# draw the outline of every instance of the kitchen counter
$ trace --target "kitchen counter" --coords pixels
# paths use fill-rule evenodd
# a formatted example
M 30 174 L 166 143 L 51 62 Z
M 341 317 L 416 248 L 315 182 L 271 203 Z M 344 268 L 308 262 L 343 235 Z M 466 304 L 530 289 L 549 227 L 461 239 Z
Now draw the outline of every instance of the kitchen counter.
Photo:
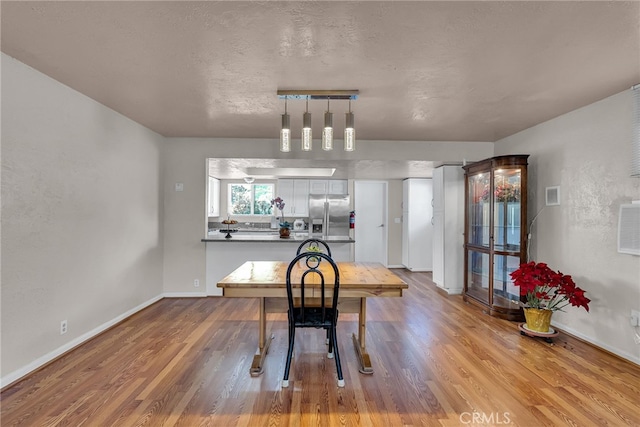
M 226 238 L 226 233 L 215 232 L 200 240 L 207 243 L 218 242 L 248 242 L 255 243 L 260 242 L 283 243 L 299 243 L 309 238 L 308 234 L 296 234 L 292 232 L 289 238 L 281 238 L 277 232 L 271 233 L 245 233 L 241 232 L 231 233 L 232 238 Z M 353 243 L 356 241 L 349 236 L 328 236 L 324 238 L 317 236 L 329 243 Z
M 231 234 L 231 238 L 225 238 L 226 234 L 216 230 L 209 233 L 206 237 L 200 240 L 206 244 L 206 295 L 222 295 L 222 288 L 217 287 L 218 282 L 246 261 L 289 261 L 295 258 L 297 249 L 301 242 L 309 238 L 308 233 L 296 233 L 292 232 L 290 238 L 281 238 L 275 229 L 271 233 L 265 232 L 259 232 L 241 231 Z M 332 257 L 335 261 L 354 261 L 355 240 L 349 236 L 329 236 L 323 239 L 330 245 Z

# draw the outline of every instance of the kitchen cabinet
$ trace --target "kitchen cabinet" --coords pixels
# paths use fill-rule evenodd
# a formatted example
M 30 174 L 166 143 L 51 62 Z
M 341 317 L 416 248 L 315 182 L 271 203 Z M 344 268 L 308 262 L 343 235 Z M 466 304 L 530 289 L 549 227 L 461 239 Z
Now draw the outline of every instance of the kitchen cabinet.
M 433 190 L 431 179 L 405 179 L 403 183 L 402 250 L 402 264 L 411 271 L 431 271 L 433 266 L 433 227 L 432 222 L 433 210 L 432 206 Z
M 208 217 L 216 217 L 220 216 L 220 181 L 212 176 L 208 176 L 208 192 L 207 203 Z
M 461 166 L 444 165 L 434 169 L 433 177 L 433 280 L 435 284 L 449 294 L 462 294 L 464 280 L 462 274 L 464 258 L 463 246 L 464 220 L 464 172 Z
M 330 194 L 335 195 L 344 195 L 348 194 L 348 180 L 317 180 L 309 180 L 309 193 L 315 195 L 326 195 Z
M 309 180 L 303 179 L 279 179 L 278 181 L 277 196 L 281 197 L 285 203 L 284 215 L 290 217 L 308 217 L 309 213 Z
M 328 187 L 327 194 L 338 195 L 344 195 L 348 194 L 348 180 L 328 180 Z
M 463 300 L 478 305 L 487 310 L 490 315 L 516 321 L 523 320 L 523 313 L 518 303 L 521 299 L 518 288 L 514 286 L 510 274 L 526 261 L 527 189 L 527 155 L 509 155 L 495 157 L 464 166 L 465 174 L 465 190 L 464 281 Z
M 309 193 L 313 195 L 326 195 L 328 190 L 328 180 L 309 180 Z

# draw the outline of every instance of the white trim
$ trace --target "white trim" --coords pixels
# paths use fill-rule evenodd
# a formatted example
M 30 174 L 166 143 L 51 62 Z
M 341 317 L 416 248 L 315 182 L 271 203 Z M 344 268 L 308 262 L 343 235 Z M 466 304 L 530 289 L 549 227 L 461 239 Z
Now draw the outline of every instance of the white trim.
M 0 378 L 0 389 L 15 381 L 26 376 L 32 372 L 61 356 L 68 351 L 82 344 L 122 321 L 136 313 L 162 299 L 165 296 L 161 294 L 133 308 L 111 320 L 78 337 L 58 348 L 50 352 L 15 371 L 10 373 L 4 377 Z
M 207 293 L 203 292 L 171 292 L 167 293 L 163 293 L 160 297 L 167 298 L 189 298 L 194 297 L 192 298 L 208 297 Z
M 449 295 L 458 295 L 462 294 L 463 290 L 463 288 L 446 288 L 437 284 L 436 283 L 437 288 L 445 292 Z
M 404 269 L 407 268 L 403 265 L 401 264 L 398 264 L 394 265 L 390 265 L 386 267 L 390 269 L 396 268 L 400 269 Z
M 630 354 L 620 350 L 612 347 L 596 339 L 587 336 L 571 328 L 560 323 L 553 322 L 551 326 L 557 327 L 557 328 L 583 340 L 591 344 L 596 347 L 598 347 L 612 353 L 636 364 L 640 366 L 640 357 L 637 355 Z M 631 334 L 633 331 L 631 328 Z

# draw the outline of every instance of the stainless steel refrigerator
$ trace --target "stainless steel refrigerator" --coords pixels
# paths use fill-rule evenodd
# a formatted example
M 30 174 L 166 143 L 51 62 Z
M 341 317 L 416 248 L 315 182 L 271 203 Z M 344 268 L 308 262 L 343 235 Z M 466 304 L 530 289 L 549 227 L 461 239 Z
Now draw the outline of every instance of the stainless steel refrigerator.
M 349 195 L 309 195 L 309 234 L 312 236 L 349 236 L 350 199 Z

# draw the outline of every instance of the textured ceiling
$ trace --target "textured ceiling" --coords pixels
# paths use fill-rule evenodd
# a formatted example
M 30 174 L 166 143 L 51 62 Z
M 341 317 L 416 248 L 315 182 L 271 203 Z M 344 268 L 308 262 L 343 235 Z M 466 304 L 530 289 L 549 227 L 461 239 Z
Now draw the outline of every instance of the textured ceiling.
M 428 2 L 409 1 L 257 2 L 225 1 L 221 2 L 167 1 L 109 2 L 1 1 L 1 41 L 2 51 L 163 135 L 177 137 L 277 138 L 284 104 L 276 95 L 277 89 L 359 89 L 360 98 L 351 105 L 356 115 L 357 138 L 361 140 L 417 141 L 494 141 L 621 91 L 640 81 L 640 2 Z M 289 101 L 293 136 L 300 133 L 304 101 Z M 315 135 L 318 139 L 326 102 L 312 101 L 310 107 Z M 337 135 L 342 134 L 346 101 L 331 102 Z

